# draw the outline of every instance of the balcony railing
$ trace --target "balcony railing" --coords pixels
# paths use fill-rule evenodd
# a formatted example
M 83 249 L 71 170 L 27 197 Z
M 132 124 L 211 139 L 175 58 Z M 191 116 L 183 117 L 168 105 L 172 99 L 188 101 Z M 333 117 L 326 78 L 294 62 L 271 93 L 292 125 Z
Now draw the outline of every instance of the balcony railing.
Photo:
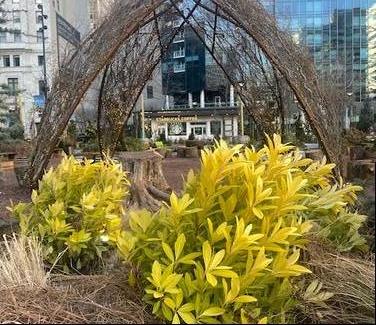
M 176 73 L 185 72 L 186 70 L 185 63 L 181 64 L 175 64 L 174 67 L 174 73 Z
M 206 102 L 204 108 L 200 107 L 200 103 L 193 103 L 192 108 L 190 108 L 188 104 L 180 105 L 175 105 L 171 106 L 167 109 L 168 108 L 161 109 L 164 110 L 172 111 L 183 110 L 181 111 L 192 109 L 196 110 L 207 109 L 217 109 L 219 110 L 224 109 L 235 108 L 240 107 L 240 102 L 234 102 L 233 105 L 229 102 L 220 102 L 222 103 L 214 102 Z
M 174 51 L 173 54 L 173 58 L 181 58 L 185 57 L 185 49 L 179 49 L 181 50 Z
M 184 34 L 179 34 L 176 36 L 175 37 L 173 41 L 173 43 L 177 43 L 184 42 L 185 40 Z

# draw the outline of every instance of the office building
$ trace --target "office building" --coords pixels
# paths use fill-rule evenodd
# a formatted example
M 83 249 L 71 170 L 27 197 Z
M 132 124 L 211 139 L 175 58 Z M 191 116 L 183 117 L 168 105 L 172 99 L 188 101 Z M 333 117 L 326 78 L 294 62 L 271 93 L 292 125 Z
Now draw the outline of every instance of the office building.
M 376 13 L 376 0 L 261 0 L 265 6 L 276 18 L 280 26 L 293 34 L 294 39 L 300 44 L 307 47 L 321 78 L 326 78 L 330 75 L 335 76 L 357 109 L 353 112 L 352 121 L 357 123 L 360 109 L 364 101 L 375 96 L 376 89 L 375 85 L 376 71 L 375 67 L 376 53 L 376 33 L 375 29 Z
M 44 59 L 46 61 L 47 85 L 51 84 L 52 79 L 59 67 L 72 52 L 80 41 L 90 30 L 89 7 L 89 0 L 5 0 L 2 7 L 5 11 L 4 17 L 7 22 L 3 25 L 13 32 L 0 32 L 0 84 L 5 84 L 9 86 L 10 94 L 7 99 L 10 109 L 18 109 L 24 126 L 25 138 L 31 138 L 35 136 L 45 102 L 44 72 L 43 74 Z M 39 4 L 43 5 L 44 14 L 48 16 L 44 21 L 47 28 L 44 33 L 46 52 L 46 57 L 43 56 L 43 37 L 41 29 L 42 23 L 41 11 L 38 7 Z

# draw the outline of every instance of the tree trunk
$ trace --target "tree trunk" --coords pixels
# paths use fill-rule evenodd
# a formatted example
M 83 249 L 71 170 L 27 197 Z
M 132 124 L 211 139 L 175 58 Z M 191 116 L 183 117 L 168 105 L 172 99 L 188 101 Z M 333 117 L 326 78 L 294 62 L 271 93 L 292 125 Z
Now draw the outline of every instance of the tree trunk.
M 155 211 L 159 209 L 163 201 L 168 201 L 171 190 L 163 174 L 162 165 L 163 157 L 159 154 L 151 150 L 152 151 L 136 152 L 120 152 L 116 154 L 116 159 L 121 162 L 125 171 L 129 173 L 129 178 L 131 183 L 130 196 L 127 200 L 126 205 L 131 208 L 146 208 Z

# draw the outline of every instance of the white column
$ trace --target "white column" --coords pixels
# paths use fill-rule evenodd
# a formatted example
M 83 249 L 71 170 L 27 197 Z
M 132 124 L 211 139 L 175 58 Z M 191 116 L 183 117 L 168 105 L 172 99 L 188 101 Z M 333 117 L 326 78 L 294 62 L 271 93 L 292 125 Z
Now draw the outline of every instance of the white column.
M 166 95 L 166 106 L 165 104 L 167 111 L 170 107 L 169 100 L 169 95 Z
M 244 136 L 244 105 L 242 100 L 240 98 L 240 118 L 241 134 L 240 134 L 243 138 Z
M 210 120 L 206 122 L 206 138 L 212 138 L 211 129 L 211 124 Z
M 193 98 L 192 93 L 188 93 L 188 100 L 189 108 L 193 108 Z
M 202 90 L 200 96 L 200 106 L 201 108 L 205 108 L 205 92 L 206 91 Z
M 234 86 L 232 85 L 230 85 L 230 106 L 233 107 L 235 106 L 235 97 Z
M 144 142 L 145 138 L 145 110 L 144 99 L 144 95 L 142 91 L 141 96 L 141 129 L 142 127 L 141 133 L 142 139 Z

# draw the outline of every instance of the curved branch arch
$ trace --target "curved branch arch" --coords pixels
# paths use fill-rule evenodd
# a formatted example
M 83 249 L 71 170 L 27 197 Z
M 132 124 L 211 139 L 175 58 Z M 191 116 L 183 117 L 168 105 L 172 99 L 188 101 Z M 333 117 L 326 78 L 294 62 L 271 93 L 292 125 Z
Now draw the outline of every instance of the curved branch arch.
M 143 27 L 170 10 L 175 4 L 181 2 L 174 0 L 117 0 L 114 5 L 108 17 L 83 43 L 65 66 L 60 69 L 60 73 L 54 82 L 52 88 L 41 123 L 41 130 L 30 158 L 30 164 L 27 176 L 30 185 L 34 187 L 42 176 L 54 149 L 58 142 L 71 116 L 94 80 L 103 70 L 105 66 L 112 63 L 122 47 L 126 48 L 131 46 L 132 37 Z M 280 74 L 285 78 L 308 117 L 311 125 L 315 131 L 326 155 L 331 162 L 339 163 L 340 151 L 336 141 L 332 139 L 333 133 L 330 123 L 329 104 L 320 88 L 313 64 L 306 54 L 296 45 L 288 35 L 279 29 L 273 17 L 269 15 L 259 2 L 254 0 L 211 0 L 216 6 L 216 10 L 220 15 L 240 28 L 253 39 Z M 142 78 L 136 83 L 135 89 L 131 82 L 125 92 L 136 91 L 128 105 L 133 106 L 147 81 Z M 148 74 L 155 63 L 153 59 L 143 65 L 143 72 Z M 116 122 L 116 116 L 111 119 L 119 124 L 125 123 L 126 114 L 120 116 Z M 139 73 L 136 66 L 131 75 Z M 197 0 L 195 7 L 201 6 L 201 1 Z M 297 62 L 291 59 L 297 57 L 301 58 Z

